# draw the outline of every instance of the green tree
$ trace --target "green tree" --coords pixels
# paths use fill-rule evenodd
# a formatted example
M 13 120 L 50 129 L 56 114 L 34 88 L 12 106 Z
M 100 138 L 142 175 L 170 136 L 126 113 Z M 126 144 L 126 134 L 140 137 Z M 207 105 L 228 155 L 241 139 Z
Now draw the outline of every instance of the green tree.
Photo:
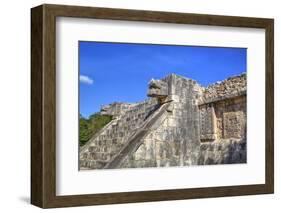
M 82 146 L 92 137 L 107 124 L 112 120 L 112 116 L 106 115 L 102 115 L 98 113 L 93 113 L 95 114 L 90 115 L 88 119 L 84 118 L 80 113 L 79 122 L 79 145 Z

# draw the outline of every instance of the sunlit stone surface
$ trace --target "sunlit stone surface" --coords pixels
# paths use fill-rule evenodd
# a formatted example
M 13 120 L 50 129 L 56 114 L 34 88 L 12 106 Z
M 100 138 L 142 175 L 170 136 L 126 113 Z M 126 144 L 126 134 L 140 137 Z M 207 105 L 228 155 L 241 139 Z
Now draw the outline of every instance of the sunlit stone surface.
M 80 150 L 80 169 L 102 169 L 125 168 L 158 167 L 221 164 L 246 163 L 246 74 L 235 76 L 205 87 L 200 86 L 195 80 L 172 74 L 160 80 L 151 80 L 148 84 L 148 99 L 138 103 L 114 103 L 102 107 L 101 114 L 113 115 L 114 119 L 88 141 Z

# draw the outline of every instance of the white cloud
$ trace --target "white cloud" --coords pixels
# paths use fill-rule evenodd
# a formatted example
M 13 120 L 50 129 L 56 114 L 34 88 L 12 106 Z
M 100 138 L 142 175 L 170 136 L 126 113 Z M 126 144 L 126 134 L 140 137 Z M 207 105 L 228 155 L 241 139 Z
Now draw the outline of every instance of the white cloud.
M 80 75 L 79 78 L 80 82 L 86 84 L 93 84 L 93 80 L 89 77 L 85 75 Z

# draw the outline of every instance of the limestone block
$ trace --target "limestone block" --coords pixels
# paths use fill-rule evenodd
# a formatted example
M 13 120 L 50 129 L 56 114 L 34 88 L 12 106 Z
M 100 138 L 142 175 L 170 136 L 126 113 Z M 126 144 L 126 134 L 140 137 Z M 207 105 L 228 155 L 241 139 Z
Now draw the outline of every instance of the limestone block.
M 245 139 L 222 139 L 214 142 L 202 143 L 200 147 L 200 154 L 198 158 L 198 162 L 196 162 L 200 165 L 221 164 L 245 163 L 246 163 L 246 143 Z
M 235 112 L 227 112 L 223 114 L 224 133 L 224 138 L 242 138 L 244 137 L 245 129 L 245 118 L 243 112 L 239 111 Z
M 213 105 L 207 104 L 200 107 L 200 138 L 202 142 L 207 141 L 212 141 L 216 139 L 216 132 L 217 126 L 216 117 Z
M 167 126 L 170 127 L 176 127 L 177 125 L 177 119 L 173 118 L 168 118 L 167 121 Z

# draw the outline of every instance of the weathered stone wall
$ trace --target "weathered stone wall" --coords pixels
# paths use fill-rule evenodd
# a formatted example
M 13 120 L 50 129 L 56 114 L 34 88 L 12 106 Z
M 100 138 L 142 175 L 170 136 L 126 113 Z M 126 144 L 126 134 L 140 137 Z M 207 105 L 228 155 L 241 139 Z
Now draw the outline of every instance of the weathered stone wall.
M 232 139 L 220 139 L 213 142 L 206 142 L 201 144 L 200 149 L 200 155 L 198 161 L 198 165 L 202 165 L 223 164 L 244 163 L 246 163 L 247 158 L 246 147 L 246 138 L 240 139 L 230 138 Z
M 202 88 L 194 81 L 173 74 L 162 80 L 167 81 L 169 89 L 167 100 L 172 100 L 169 111 L 166 115 L 166 119 L 158 126 L 158 128 L 152 131 L 143 139 L 143 143 L 135 153 L 129 157 L 122 167 L 149 167 L 178 166 L 191 165 L 196 164 L 199 154 L 199 148 L 200 144 L 199 137 L 199 123 L 198 108 L 197 104 L 199 100 L 197 99 L 201 96 Z
M 150 98 L 145 101 L 135 104 L 128 105 L 124 105 L 127 106 L 126 110 L 119 113 L 116 113 L 123 107 L 119 104 L 108 107 L 106 114 L 114 115 L 115 119 L 106 127 L 106 130 L 99 133 L 85 145 L 89 147 L 86 150 L 85 147 L 81 153 L 80 151 L 80 167 L 95 168 L 101 168 L 105 166 L 110 160 L 122 147 L 127 140 L 130 135 L 134 133 L 142 124 L 145 120 L 147 116 L 152 113 L 158 106 L 158 101 L 154 98 Z
M 241 74 L 243 75 L 233 77 L 221 82 L 211 85 L 203 90 L 203 98 L 201 99 L 199 107 L 200 111 L 200 138 L 201 142 L 200 149 L 200 157 L 197 164 L 210 164 L 233 163 L 246 163 L 246 122 L 247 118 L 246 95 L 246 74 Z
M 225 138 L 223 139 L 232 138 L 242 138 L 246 137 L 246 97 L 245 95 L 234 98 L 228 99 L 227 99 L 223 101 L 220 101 L 215 104 L 215 112 L 217 124 L 217 134 L 218 138 Z
M 135 104 L 123 103 L 117 102 L 115 102 L 108 105 L 102 106 L 101 109 L 100 114 L 105 115 L 110 115 L 114 117 L 115 118 L 125 113 L 130 109 L 135 106 Z
M 199 105 L 200 113 L 200 129 L 201 133 L 200 137 L 202 142 L 207 141 L 211 141 L 222 138 L 243 138 L 246 134 L 246 94 L 241 96 L 235 97 L 205 104 Z
M 246 94 L 247 84 L 246 75 L 244 72 L 242 75 L 236 76 L 231 77 L 223 81 L 212 84 L 205 88 L 204 89 L 202 97 L 200 104 L 213 102 L 239 96 L 244 95 Z
M 201 133 L 200 158 L 198 164 L 210 164 L 233 163 L 246 163 L 246 96 L 244 95 L 238 97 L 222 100 L 211 104 L 211 108 L 214 110 L 207 116 L 212 117 L 212 121 L 207 124 L 206 117 L 200 116 L 201 123 L 205 123 L 205 129 L 201 127 Z M 199 107 L 201 112 L 205 108 L 206 108 L 206 104 Z M 209 135 L 205 134 L 208 130 Z
M 246 163 L 246 75 L 244 74 L 226 79 L 225 81 L 215 83 L 205 88 L 201 86 L 193 80 L 172 74 L 160 80 L 152 80 L 149 84 L 148 96 L 152 97 L 143 102 L 134 104 L 116 103 L 106 106 L 102 108 L 102 113 L 113 115 L 115 119 L 106 126 L 83 147 L 80 152 L 80 167 L 89 169 L 108 168 L 128 168 L 178 166 L 230 163 Z M 163 105 L 167 106 L 164 113 L 160 110 Z

